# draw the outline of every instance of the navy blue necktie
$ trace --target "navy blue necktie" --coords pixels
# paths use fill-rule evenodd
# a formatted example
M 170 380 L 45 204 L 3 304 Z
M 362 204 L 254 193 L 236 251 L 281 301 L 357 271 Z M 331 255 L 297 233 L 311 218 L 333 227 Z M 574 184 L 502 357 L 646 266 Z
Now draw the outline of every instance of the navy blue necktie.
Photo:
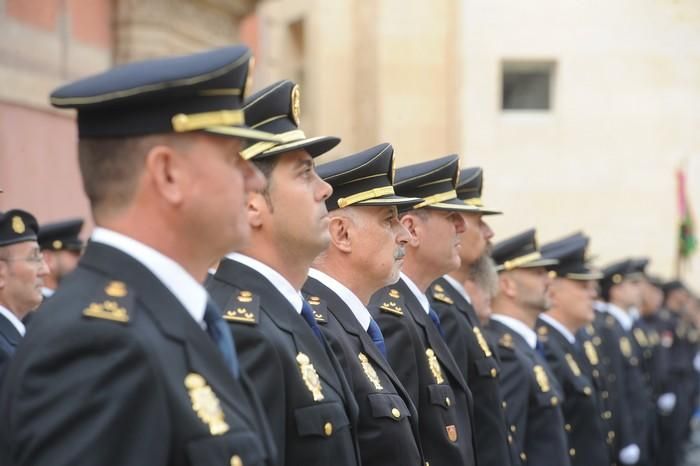
M 544 347 L 540 340 L 538 340 L 536 341 L 535 350 L 541 357 L 546 359 Z
M 208 299 L 205 311 L 204 320 L 207 326 L 206 332 L 214 341 L 235 378 L 239 377 L 239 365 L 231 332 L 221 316 L 221 312 L 216 304 Z
M 445 335 L 442 329 L 439 317 L 435 311 L 431 308 L 429 308 L 429 316 L 431 320 L 432 320 L 443 339 L 445 338 Z
M 385 342 L 382 333 L 378 325 L 374 319 L 371 319 L 367 332 L 372 340 L 386 360 L 387 356 Z
M 303 299 L 301 314 L 313 332 L 322 344 L 325 345 L 325 341 L 319 328 L 316 322 L 313 311 L 310 305 Z

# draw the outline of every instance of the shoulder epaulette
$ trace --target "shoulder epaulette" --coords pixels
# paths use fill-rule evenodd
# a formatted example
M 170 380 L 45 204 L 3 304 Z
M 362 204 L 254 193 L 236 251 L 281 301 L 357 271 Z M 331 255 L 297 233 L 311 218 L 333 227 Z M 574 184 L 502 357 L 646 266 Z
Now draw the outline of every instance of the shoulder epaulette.
M 237 293 L 234 293 L 226 304 L 223 311 L 222 318 L 228 322 L 252 325 L 256 325 L 258 321 L 260 305 L 260 298 L 249 291 L 242 290 Z
M 391 288 L 387 292 L 383 298 L 378 304 L 378 308 L 383 312 L 393 314 L 399 316 L 404 316 L 403 307 L 403 299 L 400 294 L 398 290 Z
M 317 296 L 308 296 L 307 301 L 310 305 L 313 310 L 315 320 L 319 323 L 324 324 L 328 322 L 327 313 L 327 306 L 326 302 L 322 300 Z
M 436 300 L 450 305 L 454 304 L 454 300 L 447 294 L 446 295 L 444 288 L 440 284 L 436 284 L 432 286 L 432 297 Z
M 129 309 L 133 307 L 134 297 L 129 292 L 125 283 L 121 281 L 113 281 L 106 282 L 106 284 L 98 298 L 87 306 L 83 311 L 83 316 L 96 319 L 107 320 L 124 324 L 129 322 Z
M 499 346 L 510 349 L 513 349 L 514 347 L 513 339 L 511 334 L 509 333 L 505 333 L 499 338 L 498 342 Z

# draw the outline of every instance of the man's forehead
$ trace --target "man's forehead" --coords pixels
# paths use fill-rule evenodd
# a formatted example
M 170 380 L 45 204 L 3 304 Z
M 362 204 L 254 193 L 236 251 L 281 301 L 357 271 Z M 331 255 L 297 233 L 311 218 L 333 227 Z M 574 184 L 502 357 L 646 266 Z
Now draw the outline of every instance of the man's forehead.
M 9 245 L 0 247 L 0 251 L 15 252 L 39 250 L 39 244 L 35 241 L 24 241 L 22 242 L 16 243 Z

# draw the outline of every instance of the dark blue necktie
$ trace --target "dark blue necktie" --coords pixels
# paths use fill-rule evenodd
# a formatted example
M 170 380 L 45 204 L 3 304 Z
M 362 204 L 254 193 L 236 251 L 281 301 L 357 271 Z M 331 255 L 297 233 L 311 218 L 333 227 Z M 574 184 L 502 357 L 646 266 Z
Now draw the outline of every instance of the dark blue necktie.
M 442 329 L 439 317 L 435 311 L 431 308 L 429 308 L 429 316 L 431 320 L 432 320 L 440 334 L 443 338 L 444 340 L 445 336 L 444 333 Z
M 235 378 L 239 377 L 239 365 L 232 336 L 228 326 L 221 317 L 221 313 L 217 305 L 209 299 L 207 303 L 204 316 L 204 321 L 207 327 L 206 332 L 214 341 Z
M 386 360 L 387 356 L 386 348 L 384 340 L 383 335 L 378 325 L 374 319 L 371 319 L 367 332 L 372 340 Z
M 310 305 L 303 299 L 301 314 L 313 332 L 321 343 L 325 345 L 324 337 L 323 337 L 314 317 L 314 313 Z
M 537 340 L 536 343 L 535 347 L 535 351 L 543 358 L 546 358 L 545 353 L 544 347 L 540 340 Z

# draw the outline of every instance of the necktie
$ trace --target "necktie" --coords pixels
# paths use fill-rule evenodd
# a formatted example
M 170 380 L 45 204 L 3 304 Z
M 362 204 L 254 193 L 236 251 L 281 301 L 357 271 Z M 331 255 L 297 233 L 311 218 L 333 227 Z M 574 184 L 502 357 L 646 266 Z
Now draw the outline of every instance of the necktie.
M 535 347 L 535 351 L 543 358 L 545 358 L 545 354 L 544 347 L 540 340 L 537 340 L 536 343 Z
M 208 299 L 204 316 L 204 321 L 207 327 L 206 332 L 214 341 L 235 378 L 239 377 L 239 365 L 233 340 L 231 333 L 227 325 L 221 317 L 221 313 L 216 304 Z
M 386 347 L 382 333 L 378 325 L 374 319 L 371 319 L 367 332 L 372 340 L 386 360 L 387 356 Z
M 442 329 L 439 317 L 435 311 L 431 308 L 429 308 L 429 316 L 431 320 L 432 320 L 440 334 L 443 338 L 444 340 L 445 336 L 444 333 Z
M 316 322 L 313 311 L 309 304 L 303 299 L 301 314 L 313 332 L 321 343 L 325 345 L 325 342 L 320 330 Z

